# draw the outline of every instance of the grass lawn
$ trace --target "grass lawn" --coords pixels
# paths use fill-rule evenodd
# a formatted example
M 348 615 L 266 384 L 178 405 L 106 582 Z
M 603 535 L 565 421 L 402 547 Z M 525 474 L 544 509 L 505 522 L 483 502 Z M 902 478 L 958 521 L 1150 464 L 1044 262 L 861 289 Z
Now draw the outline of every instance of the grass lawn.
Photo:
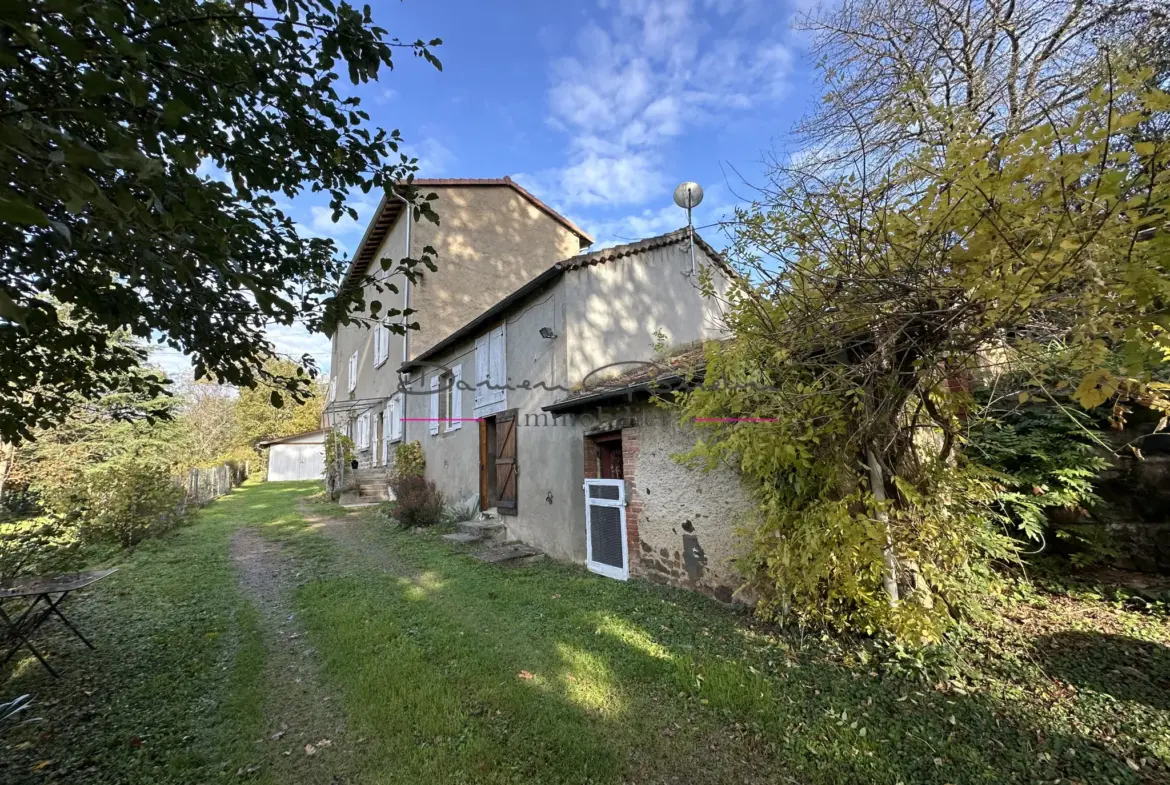
M 100 645 L 93 654 L 64 637 L 46 639 L 64 676 L 53 681 L 27 658 L 11 672 L 0 696 L 34 692 L 41 722 L 0 736 L 0 782 L 199 783 L 218 781 L 277 783 L 841 783 L 1170 782 L 1170 625 L 1165 616 L 1134 612 L 1102 599 L 1024 594 L 1004 601 L 960 649 L 919 664 L 825 639 L 778 633 L 695 594 L 635 582 L 621 583 L 549 561 L 512 569 L 482 565 L 430 533 L 401 532 L 368 516 L 342 517 L 333 505 L 297 505 L 313 484 L 249 485 L 203 510 L 196 522 L 123 558 L 121 572 L 74 602 L 72 614 Z

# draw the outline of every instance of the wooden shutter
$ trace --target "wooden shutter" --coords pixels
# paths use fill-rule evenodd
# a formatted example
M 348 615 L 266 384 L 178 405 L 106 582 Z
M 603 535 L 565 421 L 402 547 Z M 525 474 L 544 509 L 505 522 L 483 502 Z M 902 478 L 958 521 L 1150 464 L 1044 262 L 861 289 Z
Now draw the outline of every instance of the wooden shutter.
M 487 384 L 489 373 L 489 363 L 490 341 L 488 334 L 477 338 L 475 348 L 475 374 L 474 378 L 475 388 L 475 398 L 474 407 L 477 409 L 489 401 L 488 395 Z
M 505 400 L 507 380 L 505 341 L 505 329 L 502 325 L 490 332 L 490 349 L 489 372 L 491 384 L 494 389 L 490 390 L 490 402 L 501 402 Z
M 449 421 L 447 426 L 447 430 L 456 430 L 462 428 L 462 406 L 461 371 L 462 365 L 457 365 L 452 371 L 450 401 L 451 399 L 451 408 L 448 413 Z
M 439 433 L 439 387 L 440 379 L 439 375 L 431 376 L 430 383 L 430 397 L 429 432 L 433 435 Z
M 518 477 L 516 416 L 518 410 L 510 409 L 496 416 L 496 435 L 497 455 L 496 459 L 497 499 L 497 508 L 500 514 L 517 515 L 517 481 Z

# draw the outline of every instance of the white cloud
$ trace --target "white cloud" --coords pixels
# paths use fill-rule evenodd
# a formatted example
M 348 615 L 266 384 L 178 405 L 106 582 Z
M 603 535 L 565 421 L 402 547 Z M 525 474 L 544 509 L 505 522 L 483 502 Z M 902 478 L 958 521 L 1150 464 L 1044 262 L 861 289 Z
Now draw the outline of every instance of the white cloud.
M 607 204 L 613 206 L 640 204 L 666 186 L 661 157 L 669 144 L 694 127 L 725 121 L 727 113 L 750 110 L 763 102 L 774 101 L 784 93 L 792 66 L 791 52 L 783 44 L 756 30 L 753 41 L 743 37 L 753 31 L 718 36 L 696 10 L 696 0 L 607 0 L 601 4 L 608 26 L 587 25 L 578 36 L 575 54 L 552 62 L 552 85 L 549 92 L 550 124 L 569 133 L 568 162 L 564 167 L 527 176 L 528 181 L 543 188 L 554 202 L 570 206 Z M 746 1 L 732 10 L 720 9 L 721 22 L 733 16 L 731 28 L 755 7 Z
M 333 220 L 333 210 L 327 206 L 314 206 L 310 207 L 311 220 L 309 225 L 313 232 L 321 236 L 337 239 L 339 237 L 363 231 L 373 213 L 377 205 L 372 201 L 365 199 L 354 200 L 350 198 L 346 205 L 356 210 L 358 216 L 356 220 L 350 217 L 347 213 L 343 213 L 335 224 Z
M 410 154 L 418 158 L 418 176 L 425 178 L 441 177 L 448 173 L 457 160 L 455 154 L 438 140 L 433 137 L 428 137 L 421 142 Z
M 668 206 L 644 209 L 615 219 L 588 223 L 585 228 L 598 240 L 591 250 L 634 241 L 680 229 L 686 225 L 686 212 L 671 202 Z M 703 237 L 717 247 L 722 246 L 718 241 L 719 227 L 715 224 L 730 219 L 734 210 L 734 200 L 720 184 L 707 189 L 703 203 L 694 210 L 694 224 Z

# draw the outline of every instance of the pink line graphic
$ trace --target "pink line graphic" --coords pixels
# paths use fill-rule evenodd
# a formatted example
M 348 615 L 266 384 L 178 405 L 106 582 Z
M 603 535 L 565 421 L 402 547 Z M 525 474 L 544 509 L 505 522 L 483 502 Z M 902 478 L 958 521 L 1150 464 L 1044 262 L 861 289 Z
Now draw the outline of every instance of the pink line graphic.
M 695 417 L 692 421 L 707 423 L 759 423 L 778 422 L 778 418 L 744 417 Z
M 403 417 L 401 421 L 406 422 L 477 422 L 482 418 L 407 418 Z

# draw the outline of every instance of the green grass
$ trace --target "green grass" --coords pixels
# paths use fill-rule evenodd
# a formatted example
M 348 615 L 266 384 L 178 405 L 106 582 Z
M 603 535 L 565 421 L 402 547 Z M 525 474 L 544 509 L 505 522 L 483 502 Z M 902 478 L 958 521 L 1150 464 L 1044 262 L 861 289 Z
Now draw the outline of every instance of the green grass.
M 971 632 L 959 650 L 933 656 L 928 665 L 832 640 L 780 634 L 693 593 L 596 577 L 579 568 L 549 561 L 513 570 L 480 564 L 431 533 L 402 532 L 369 518 L 351 522 L 351 537 L 336 539 L 305 524 L 294 505 L 313 485 L 253 485 L 211 506 L 195 524 L 134 553 L 114 583 L 95 590 L 74 608 L 88 630 L 102 629 L 103 651 L 70 655 L 62 683 L 45 679 L 25 665 L 4 692 L 35 691 L 52 728 L 0 771 L 4 782 L 234 782 L 239 765 L 260 764 L 250 781 L 286 783 L 276 747 L 254 743 L 265 731 L 264 708 L 281 699 L 266 683 L 258 617 L 237 591 L 227 550 L 232 531 L 240 525 L 256 525 L 302 565 L 305 579 L 292 595 L 297 617 L 322 662 L 327 688 L 340 699 L 348 730 L 327 755 L 344 783 L 843 783 L 1170 782 L 1170 627 L 1164 617 L 1130 612 L 1113 603 L 1056 596 L 1024 596 L 1002 602 L 993 620 Z M 43 774 L 27 773 L 38 760 L 51 759 Z M 330 505 L 313 505 L 314 513 L 336 514 Z
M 92 653 L 50 621 L 35 642 L 51 652 L 61 679 L 53 679 L 30 657 L 23 658 L 3 685 L 1 695 L 35 694 L 32 715 L 43 719 L 0 739 L 0 782 L 205 783 L 248 763 L 253 739 L 262 725 L 264 693 L 259 680 L 265 657 L 255 610 L 242 598 L 229 554 L 230 536 L 240 525 L 299 519 L 295 510 L 295 497 L 317 487 L 312 483 L 293 486 L 251 485 L 198 512 L 196 521 L 111 562 L 120 572 L 69 600 L 67 615 L 99 647 Z

